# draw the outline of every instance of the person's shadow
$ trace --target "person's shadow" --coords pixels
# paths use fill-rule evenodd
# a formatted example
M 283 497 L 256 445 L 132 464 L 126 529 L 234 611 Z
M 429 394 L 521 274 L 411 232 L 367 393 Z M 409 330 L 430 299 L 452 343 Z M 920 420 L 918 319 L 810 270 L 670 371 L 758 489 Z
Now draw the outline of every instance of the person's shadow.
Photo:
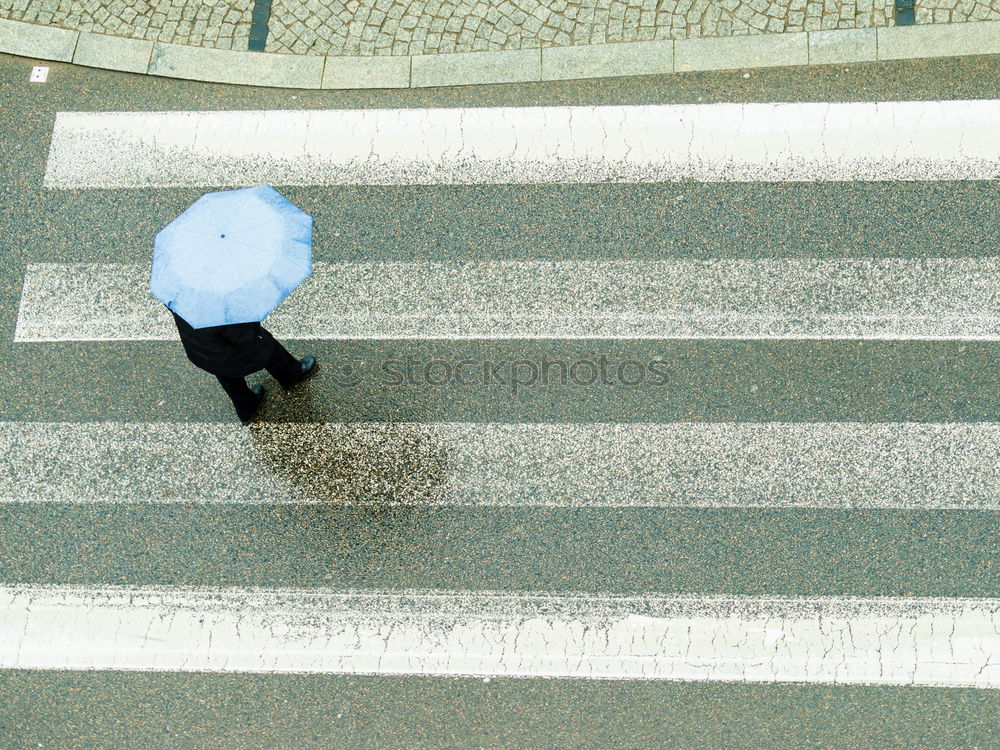
M 412 587 L 441 573 L 437 555 L 423 553 L 438 549 L 442 508 L 450 493 L 448 446 L 432 426 L 414 422 L 386 393 L 372 394 L 349 388 L 328 389 L 311 380 L 266 402 L 259 420 L 246 428 L 252 457 L 273 480 L 276 504 L 268 513 L 267 529 L 280 540 L 276 544 L 295 553 L 272 564 L 297 575 L 300 569 L 322 571 L 324 584 L 351 587 Z M 332 414 L 380 415 L 378 421 L 334 421 Z
M 445 444 L 434 436 L 433 428 L 405 421 L 381 422 L 326 422 L 310 391 L 310 383 L 306 382 L 287 394 L 281 394 L 265 405 L 262 420 L 247 427 L 256 454 L 270 473 L 287 484 L 301 502 L 387 507 L 436 504 L 444 496 L 448 474 L 448 457 Z M 292 415 L 295 421 L 283 421 Z

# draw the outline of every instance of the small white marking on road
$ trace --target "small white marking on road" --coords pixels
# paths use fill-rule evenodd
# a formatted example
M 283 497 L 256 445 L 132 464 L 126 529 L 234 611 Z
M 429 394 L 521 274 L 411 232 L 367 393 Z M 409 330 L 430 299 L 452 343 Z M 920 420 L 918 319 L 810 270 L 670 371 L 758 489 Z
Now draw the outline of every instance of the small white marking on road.
M 34 66 L 31 71 L 29 78 L 29 82 L 46 83 L 49 70 L 48 66 Z
M 1000 257 L 909 259 L 813 259 L 609 261 L 358 262 L 314 264 L 314 274 L 269 317 L 268 328 L 279 337 L 297 339 L 548 339 L 610 338 L 619 339 L 1000 339 Z M 35 263 L 27 265 L 14 341 L 171 340 L 178 336 L 169 312 L 148 294 L 148 264 Z
M 965 180 L 1000 179 L 1000 100 L 813 103 L 734 103 L 630 106 L 205 112 L 58 112 L 44 182 L 49 188 L 96 188 L 273 185 L 671 182 Z
M 470 506 L 821 508 L 932 509 L 1000 509 L 1000 424 L 840 423 L 490 424 L 445 423 L 255 424 L 250 430 L 237 425 L 145 423 L 40 423 L 0 422 L 0 502 L 310 504 Z
M 782 682 L 1000 688 L 1000 599 L 960 599 L 551 596 L 456 592 L 341 592 L 315 590 L 174 589 L 109 587 L 1 586 L 0 591 L 0 668 L 20 669 L 339 673 L 580 678 L 584 679 Z

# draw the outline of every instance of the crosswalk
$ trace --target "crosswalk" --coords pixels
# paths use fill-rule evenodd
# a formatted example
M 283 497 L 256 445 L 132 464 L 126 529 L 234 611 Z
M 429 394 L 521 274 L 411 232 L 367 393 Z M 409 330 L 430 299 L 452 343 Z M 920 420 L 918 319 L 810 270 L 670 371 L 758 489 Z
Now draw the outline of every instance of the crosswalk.
M 603 513 L 700 512 L 844 513 L 842 524 L 859 530 L 880 514 L 928 514 L 933 520 L 1000 511 L 1000 429 L 995 421 L 646 421 L 622 399 L 619 421 L 446 421 L 264 422 L 246 428 L 230 424 L 109 420 L 0 422 L 0 507 L 99 508 L 110 517 L 146 506 L 208 508 L 237 517 L 247 509 L 329 505 L 336 508 L 464 509 L 509 525 L 511 510 L 546 509 L 570 526 L 583 508 Z M 777 570 L 772 595 L 711 591 L 590 591 L 403 589 L 339 589 L 290 581 L 279 586 L 176 586 L 154 582 L 0 582 L 0 668 L 407 675 L 1000 688 L 1000 599 L 980 596 L 923 596 L 866 590 L 810 596 L 783 594 Z M 971 101 L 249 112 L 62 112 L 56 117 L 44 182 L 49 189 L 159 190 L 260 183 L 303 186 L 698 182 L 910 181 L 1000 180 L 1000 101 Z M 318 259 L 313 277 L 273 315 L 268 327 L 280 338 L 372 342 L 477 342 L 618 341 L 868 342 L 877 346 L 1000 342 L 1000 257 L 785 257 L 700 259 L 670 255 L 654 260 L 578 259 L 569 247 L 565 260 Z M 147 249 L 137 247 L 134 262 L 35 262 L 26 264 L 13 339 L 22 348 L 173 342 L 173 325 L 148 293 Z M 441 566 L 450 542 L 441 536 Z

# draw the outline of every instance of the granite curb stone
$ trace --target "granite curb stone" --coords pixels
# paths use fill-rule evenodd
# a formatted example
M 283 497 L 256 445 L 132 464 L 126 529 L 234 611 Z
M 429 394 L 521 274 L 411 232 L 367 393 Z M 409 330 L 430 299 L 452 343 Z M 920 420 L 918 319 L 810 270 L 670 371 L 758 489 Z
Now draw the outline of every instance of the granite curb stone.
M 81 31 L 72 62 L 79 65 L 98 68 L 145 74 L 149 69 L 154 43 L 150 41 L 124 37 L 113 37 Z
M 960 56 L 974 54 L 1000 54 L 1000 21 L 983 22 L 950 25 L 892 27 L 880 28 L 877 32 L 879 60 L 905 59 L 919 57 Z
M 460 53 L 441 55 L 421 55 L 411 57 L 411 87 L 422 87 L 504 83 L 536 82 L 541 80 L 541 48 L 519 50 Z
M 54 27 L 0 19 L 0 51 L 9 54 L 61 62 L 72 62 L 80 32 Z
M 688 39 L 675 41 L 675 63 L 677 72 L 780 66 L 793 66 L 809 64 L 809 43 L 807 31 L 779 34 L 751 36 Z
M 410 58 L 402 56 L 379 56 L 353 57 L 327 56 L 322 81 L 322 88 L 331 89 L 406 88 L 410 86 Z
M 210 82 L 290 88 L 358 89 L 397 88 L 528 82 L 696 71 L 827 64 L 966 55 L 1000 54 L 1000 21 L 969 22 L 960 24 L 798 32 L 765 35 L 615 43 L 577 46 L 410 56 L 313 56 L 203 48 L 106 36 L 0 19 L 0 53 L 154 75 Z
M 319 89 L 322 84 L 324 57 L 315 57 L 190 47 L 155 42 L 148 71 L 152 75 L 222 83 L 276 87 Z
M 617 43 L 600 45 L 585 45 L 565 47 L 545 47 L 541 51 L 542 71 L 542 80 L 567 80 L 572 79 L 670 73 L 674 72 L 674 40 L 657 41 Z
M 850 63 L 876 60 L 878 50 L 876 28 L 810 32 L 809 41 L 809 63 L 818 65 L 842 63 Z

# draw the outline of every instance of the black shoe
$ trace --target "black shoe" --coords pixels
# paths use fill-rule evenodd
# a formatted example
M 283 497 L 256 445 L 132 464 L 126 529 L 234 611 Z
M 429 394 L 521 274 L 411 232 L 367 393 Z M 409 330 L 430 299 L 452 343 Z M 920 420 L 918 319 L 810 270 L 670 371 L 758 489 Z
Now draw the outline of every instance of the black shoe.
M 305 380 L 315 373 L 317 363 L 315 357 L 307 356 L 300 361 L 300 370 L 298 378 L 293 383 L 285 387 L 290 388 Z
M 241 418 L 242 424 L 248 424 L 253 421 L 259 408 L 265 399 L 266 393 L 262 385 L 256 385 L 250 388 L 251 392 L 256 396 L 256 401 L 251 414 L 245 418 Z

